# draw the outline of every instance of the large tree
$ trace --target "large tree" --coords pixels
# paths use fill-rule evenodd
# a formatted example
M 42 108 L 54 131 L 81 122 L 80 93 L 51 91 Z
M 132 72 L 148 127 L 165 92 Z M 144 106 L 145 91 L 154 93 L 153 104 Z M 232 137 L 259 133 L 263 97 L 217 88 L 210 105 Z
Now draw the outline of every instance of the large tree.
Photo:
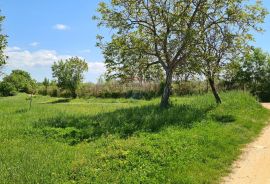
M 171 93 L 171 86 L 173 79 L 173 75 L 177 67 L 185 66 L 191 55 L 196 49 L 199 43 L 200 35 L 209 31 L 213 26 L 217 26 L 221 24 L 226 24 L 233 28 L 234 25 L 244 23 L 247 27 L 252 25 L 245 24 L 257 15 L 261 14 L 263 10 L 259 4 L 253 6 L 243 0 L 230 0 L 226 1 L 222 0 L 111 0 L 109 4 L 104 3 L 100 3 L 98 11 L 102 16 L 94 17 L 99 20 L 99 24 L 116 30 L 113 35 L 111 42 L 122 48 L 119 53 L 131 50 L 134 52 L 144 54 L 152 58 L 147 65 L 159 64 L 163 67 L 166 78 L 164 90 L 161 101 L 161 107 L 168 107 L 169 103 L 169 97 Z
M 66 60 L 61 60 L 57 62 L 54 63 L 52 67 L 53 77 L 56 78 L 58 86 L 61 88 L 65 89 L 70 90 L 71 93 L 73 98 L 77 98 L 77 92 L 76 92 L 83 79 L 83 73 L 87 71 L 88 71 L 88 66 L 85 60 L 81 59 L 77 57 L 73 57 Z
M 218 79 L 224 68 L 228 64 L 235 58 L 247 51 L 250 47 L 247 45 L 253 40 L 253 36 L 249 32 L 254 31 L 261 32 L 262 30 L 259 23 L 263 23 L 264 19 L 268 12 L 261 6 L 261 2 L 258 0 L 254 6 L 247 6 L 235 3 L 233 7 L 229 4 L 224 4 L 222 8 L 217 7 L 222 5 L 218 1 L 214 2 L 216 4 L 207 10 L 212 13 L 206 14 L 203 20 L 204 27 L 203 31 L 198 32 L 198 44 L 192 58 L 191 58 L 197 67 L 199 73 L 205 76 L 209 83 L 213 94 L 218 104 L 222 102 L 215 85 L 215 79 Z M 212 24 L 214 19 L 218 24 Z M 208 26 L 210 23 L 213 25 Z
M 2 22 L 3 22 L 5 17 L 0 15 L 0 75 L 2 74 L 1 69 L 6 62 L 7 56 L 5 56 L 4 51 L 7 45 L 7 37 L 6 35 L 2 33 Z

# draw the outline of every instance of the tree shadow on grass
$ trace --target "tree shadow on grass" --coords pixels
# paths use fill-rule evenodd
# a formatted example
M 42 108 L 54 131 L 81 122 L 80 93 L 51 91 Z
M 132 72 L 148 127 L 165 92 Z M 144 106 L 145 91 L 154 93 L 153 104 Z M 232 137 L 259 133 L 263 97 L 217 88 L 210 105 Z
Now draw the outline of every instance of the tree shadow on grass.
M 230 115 L 212 115 L 212 119 L 213 119 L 218 122 L 226 124 L 231 123 L 236 121 L 236 118 L 234 116 Z
M 63 103 L 67 103 L 71 101 L 71 99 L 70 98 L 66 98 L 64 99 L 60 99 L 50 102 L 47 103 L 50 104 L 54 104 Z
M 211 106 L 203 108 L 195 108 L 190 105 L 180 105 L 174 106 L 169 109 L 162 110 L 157 106 L 151 105 L 153 106 L 144 106 L 117 110 L 113 112 L 101 113 L 94 116 L 82 116 L 62 114 L 56 117 L 46 119 L 42 119 L 34 123 L 34 127 L 41 129 L 43 135 L 49 138 L 54 138 L 66 141 L 71 144 L 75 144 L 84 141 L 92 141 L 102 136 L 106 136 L 110 134 L 116 134 L 123 138 L 130 136 L 137 132 L 159 132 L 162 128 L 170 126 L 178 126 L 182 128 L 192 128 L 195 122 L 199 122 L 206 118 L 206 113 L 215 107 Z
M 23 109 L 19 109 L 15 111 L 15 113 L 20 114 L 27 113 L 29 110 L 29 108 L 21 108 Z

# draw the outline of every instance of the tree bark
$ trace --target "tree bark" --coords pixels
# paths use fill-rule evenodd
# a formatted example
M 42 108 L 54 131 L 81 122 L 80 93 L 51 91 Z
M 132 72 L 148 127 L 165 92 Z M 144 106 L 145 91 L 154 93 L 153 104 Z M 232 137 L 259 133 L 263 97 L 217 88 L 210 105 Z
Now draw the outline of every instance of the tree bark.
M 209 79 L 209 83 L 213 94 L 215 98 L 217 104 L 221 104 L 222 102 L 220 97 L 217 91 L 215 86 L 215 82 L 213 78 L 209 78 L 208 81 Z
M 169 98 L 171 94 L 171 88 L 172 80 L 173 72 L 171 71 L 167 71 L 166 74 L 166 80 L 162 96 L 160 106 L 162 108 L 168 108 L 170 104 L 169 103 Z

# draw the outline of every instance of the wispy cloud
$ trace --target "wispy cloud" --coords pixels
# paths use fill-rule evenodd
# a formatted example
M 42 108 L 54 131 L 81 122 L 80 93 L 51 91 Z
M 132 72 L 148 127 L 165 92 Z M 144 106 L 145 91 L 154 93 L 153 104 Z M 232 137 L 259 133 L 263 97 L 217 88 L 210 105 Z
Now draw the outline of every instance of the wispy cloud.
M 7 47 L 5 51 L 6 53 L 11 52 L 19 51 L 22 49 L 16 46 L 13 47 Z
M 105 64 L 102 62 L 88 62 L 89 71 L 94 73 L 103 74 L 106 70 Z
M 7 66 L 12 69 L 23 69 L 36 68 L 36 69 L 45 67 L 49 67 L 56 61 L 63 59 L 67 59 L 73 57 L 70 55 L 63 55 L 58 53 L 54 50 L 48 50 L 42 49 L 44 50 L 31 51 L 22 49 L 18 47 L 9 47 L 5 50 L 5 54 L 9 57 L 8 58 Z M 87 61 L 89 68 L 89 72 L 95 74 L 101 74 L 105 72 L 106 71 L 105 64 L 102 62 L 91 62 Z M 79 57 L 79 58 L 84 59 L 83 57 Z
M 57 24 L 52 27 L 57 30 L 62 30 L 62 31 L 70 29 L 70 27 L 66 25 L 62 24 Z
M 32 52 L 28 50 L 24 50 L 19 48 L 20 47 L 8 47 L 5 52 L 5 53 L 8 57 L 8 62 L 7 64 L 10 68 L 15 69 L 33 67 L 46 67 L 51 65 L 56 61 L 57 61 L 61 59 L 66 59 L 72 56 L 67 55 L 62 55 L 58 54 L 55 50 L 40 50 Z
M 30 46 L 35 47 L 39 45 L 41 43 L 37 42 L 33 42 L 29 44 Z

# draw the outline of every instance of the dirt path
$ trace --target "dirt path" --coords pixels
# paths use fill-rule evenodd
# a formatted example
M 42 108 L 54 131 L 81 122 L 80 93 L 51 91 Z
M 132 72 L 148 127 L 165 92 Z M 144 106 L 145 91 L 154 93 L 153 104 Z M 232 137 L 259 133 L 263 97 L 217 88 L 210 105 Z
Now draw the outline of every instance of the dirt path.
M 270 184 L 270 126 L 269 126 L 265 128 L 265 129 L 257 140 L 249 145 L 245 149 L 243 154 L 239 160 L 235 163 L 233 171 L 229 176 L 225 178 L 223 184 Z M 270 109 L 270 103 L 268 104 L 263 104 L 263 106 L 269 109 Z

